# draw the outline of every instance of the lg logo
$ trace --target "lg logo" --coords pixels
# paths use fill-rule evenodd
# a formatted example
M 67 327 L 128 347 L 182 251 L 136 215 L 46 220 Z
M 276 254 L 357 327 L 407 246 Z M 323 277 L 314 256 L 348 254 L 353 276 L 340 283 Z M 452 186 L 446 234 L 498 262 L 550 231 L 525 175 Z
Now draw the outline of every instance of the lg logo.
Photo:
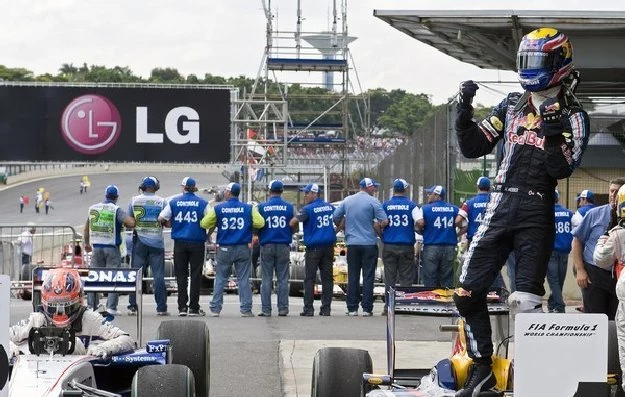
M 97 95 L 84 95 L 75 99 L 67 106 L 63 112 L 61 122 L 61 130 L 64 138 L 70 147 L 79 152 L 85 154 L 98 154 L 106 151 L 118 140 L 121 129 L 121 118 L 119 112 L 113 103 L 105 97 Z
M 177 144 L 184 144 L 188 143 L 197 144 L 200 140 L 200 128 L 199 115 L 193 108 L 187 107 L 176 107 L 168 112 L 165 121 L 165 133 L 170 141 Z M 148 107 L 136 107 L 136 143 L 163 143 L 163 133 L 156 132 L 152 133 L 148 132 L 147 124 L 148 116 Z M 177 127 L 182 118 L 181 130 Z
M 61 122 L 61 129 L 63 137 L 70 147 L 83 154 L 99 154 L 106 151 L 115 144 L 121 133 L 122 123 L 119 111 L 116 107 L 108 98 L 98 95 L 83 95 L 73 100 L 63 111 Z M 184 106 L 171 109 L 166 115 L 164 124 L 165 132 L 148 132 L 148 107 L 136 107 L 136 143 L 163 143 L 165 134 L 170 142 L 177 144 L 198 144 L 200 140 L 200 127 L 199 114 L 192 108 Z

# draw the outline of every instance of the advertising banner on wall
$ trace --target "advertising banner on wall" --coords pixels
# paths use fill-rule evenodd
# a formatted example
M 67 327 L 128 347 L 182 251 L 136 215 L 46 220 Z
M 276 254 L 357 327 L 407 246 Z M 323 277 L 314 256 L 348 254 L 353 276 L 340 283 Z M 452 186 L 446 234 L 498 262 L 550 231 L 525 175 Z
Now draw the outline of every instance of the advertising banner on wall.
M 158 162 L 195 162 L 222 163 L 229 162 L 230 148 L 230 88 L 202 88 L 122 86 L 0 85 L 0 161 L 99 161 L 118 162 L 135 161 Z

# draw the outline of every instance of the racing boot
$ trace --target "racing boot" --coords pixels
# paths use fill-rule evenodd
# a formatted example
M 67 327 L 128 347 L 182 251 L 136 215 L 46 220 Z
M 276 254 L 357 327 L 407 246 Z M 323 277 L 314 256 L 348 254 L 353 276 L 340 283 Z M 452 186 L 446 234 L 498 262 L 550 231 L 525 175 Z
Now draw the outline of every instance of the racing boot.
M 496 379 L 492 371 L 492 368 L 490 364 L 485 364 L 474 362 L 470 367 L 467 379 L 462 389 L 456 392 L 455 397 L 476 397 L 481 393 L 479 392 L 490 391 L 496 384 Z

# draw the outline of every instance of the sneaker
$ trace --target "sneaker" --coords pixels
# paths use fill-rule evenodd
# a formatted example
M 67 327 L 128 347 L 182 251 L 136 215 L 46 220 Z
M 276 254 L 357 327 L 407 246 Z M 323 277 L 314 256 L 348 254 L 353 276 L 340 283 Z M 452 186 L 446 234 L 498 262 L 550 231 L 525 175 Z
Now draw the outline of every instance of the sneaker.
M 300 313 L 300 317 L 301 316 L 311 317 L 314 316 L 314 313 L 312 312 L 304 311 Z
M 330 316 L 330 312 L 328 311 L 320 311 L 319 314 L 321 316 Z
M 179 309 L 179 311 L 178 316 L 183 317 L 187 316 L 188 314 L 188 309 L 186 308 L 182 309 Z
M 261 312 L 257 314 L 257 316 L 262 317 L 271 317 L 271 313 L 265 312 Z
M 477 363 L 473 363 L 469 369 L 469 373 L 466 382 L 462 389 L 455 393 L 455 397 L 471 397 L 485 391 L 492 389 L 496 384 L 496 380 L 492 371 L 491 365 Z
M 166 311 L 160 312 L 157 311 L 157 316 L 169 316 L 169 312 Z
M 288 315 L 288 311 L 279 311 L 278 316 L 284 317 Z
M 346 312 L 346 315 L 349 316 L 358 316 L 358 311 L 350 311 Z
M 114 309 L 107 308 L 106 311 L 109 314 L 115 316 L 113 315 L 117 315 L 119 314 L 118 310 Z
M 364 311 L 363 310 L 362 317 L 368 317 L 372 316 L 372 312 Z
M 133 316 L 137 315 L 137 308 L 135 307 L 131 307 L 127 309 L 127 315 L 129 316 Z
M 196 310 L 189 309 L 188 314 L 188 316 L 192 317 L 205 316 L 206 314 L 201 308 Z
M 241 317 L 254 317 L 254 314 L 250 311 L 246 311 L 248 312 L 243 312 L 241 313 Z
M 213 317 L 218 317 L 220 316 L 220 312 L 212 311 L 211 309 L 210 314 Z

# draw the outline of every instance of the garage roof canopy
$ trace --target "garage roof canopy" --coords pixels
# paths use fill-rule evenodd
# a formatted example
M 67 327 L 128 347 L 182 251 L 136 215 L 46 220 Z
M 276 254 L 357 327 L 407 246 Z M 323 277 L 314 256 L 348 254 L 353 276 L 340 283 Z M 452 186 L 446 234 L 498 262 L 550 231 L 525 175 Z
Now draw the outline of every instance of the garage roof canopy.
M 374 10 L 374 15 L 402 32 L 459 60 L 487 69 L 516 70 L 516 53 L 522 36 L 539 27 L 552 27 L 560 30 L 570 37 L 574 50 L 574 62 L 581 75 L 581 83 L 578 89 L 578 94 L 585 96 L 620 97 L 625 95 L 625 12 L 609 11 L 562 11 L 471 10 L 435 11 L 429 10 Z

